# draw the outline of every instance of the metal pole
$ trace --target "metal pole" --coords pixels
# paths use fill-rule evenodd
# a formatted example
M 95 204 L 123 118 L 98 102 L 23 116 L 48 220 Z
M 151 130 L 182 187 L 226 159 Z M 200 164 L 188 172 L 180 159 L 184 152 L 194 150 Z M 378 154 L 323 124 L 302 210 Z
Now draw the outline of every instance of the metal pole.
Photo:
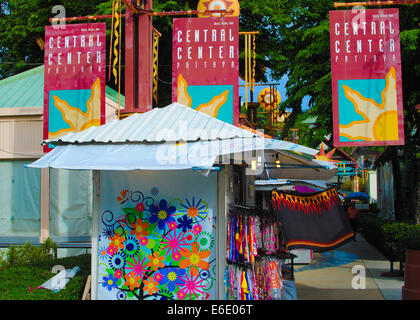
M 233 13 L 233 10 L 230 9 L 226 10 L 196 10 L 182 11 L 160 12 L 156 12 L 140 9 L 135 13 L 142 14 L 146 14 L 150 16 L 164 16 L 187 15 L 206 14 L 219 13 L 226 14 Z M 88 16 L 75 17 L 57 18 L 49 18 L 49 22 L 60 21 L 65 21 L 69 22 L 76 21 L 95 20 L 104 19 L 112 19 L 112 15 L 98 15 L 96 16 L 90 15 Z M 125 14 L 121 14 L 121 18 L 125 18 Z

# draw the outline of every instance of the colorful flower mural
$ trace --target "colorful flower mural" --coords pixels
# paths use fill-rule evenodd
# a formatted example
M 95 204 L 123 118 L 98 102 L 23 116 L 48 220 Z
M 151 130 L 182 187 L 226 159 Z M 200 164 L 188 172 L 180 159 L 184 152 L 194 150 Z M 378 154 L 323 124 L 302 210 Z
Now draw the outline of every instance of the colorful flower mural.
M 209 299 L 215 288 L 215 266 L 214 241 L 215 229 L 212 220 L 209 216 L 208 205 L 205 200 L 195 197 L 183 201 L 179 199 L 155 199 L 159 192 L 152 192 L 152 196 L 146 196 L 140 191 L 123 190 L 119 192 L 116 198 L 121 208 L 119 215 L 115 214 L 110 210 L 104 210 L 101 216 L 99 247 L 99 289 L 112 293 L 112 297 L 120 300 L 133 299 L 165 300 L 174 299 Z

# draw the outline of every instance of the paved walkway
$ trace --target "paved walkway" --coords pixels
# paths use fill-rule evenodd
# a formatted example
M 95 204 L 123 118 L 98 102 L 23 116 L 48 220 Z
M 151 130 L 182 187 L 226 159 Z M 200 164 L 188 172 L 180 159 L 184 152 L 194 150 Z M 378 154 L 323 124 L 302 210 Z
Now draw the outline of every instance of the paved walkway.
M 314 257 L 311 264 L 295 266 L 295 281 L 298 300 L 401 300 L 401 289 L 404 283 L 403 276 L 385 276 L 382 274 L 390 271 L 390 262 L 358 233 L 356 241 L 352 241 L 330 252 L 318 253 L 314 253 Z M 399 272 L 399 264 L 394 262 L 394 271 Z M 359 278 L 364 272 L 366 276 L 364 281 Z M 352 284 L 362 288 L 354 289 Z

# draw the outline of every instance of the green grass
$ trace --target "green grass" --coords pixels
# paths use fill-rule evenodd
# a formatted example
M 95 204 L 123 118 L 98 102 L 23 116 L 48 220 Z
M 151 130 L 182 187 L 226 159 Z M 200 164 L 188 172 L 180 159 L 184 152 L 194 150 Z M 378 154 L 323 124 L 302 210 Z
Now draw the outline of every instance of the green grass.
M 38 265 L 28 265 L 6 266 L 0 269 L 0 300 L 81 300 L 88 275 L 90 274 L 90 253 L 78 256 L 63 258 L 48 262 L 42 263 Z M 31 287 L 36 288 L 56 274 L 51 272 L 54 265 L 62 265 L 67 269 L 71 269 L 76 266 L 80 266 L 80 272 L 67 283 L 66 287 L 57 293 L 44 289 L 38 289 L 28 292 Z

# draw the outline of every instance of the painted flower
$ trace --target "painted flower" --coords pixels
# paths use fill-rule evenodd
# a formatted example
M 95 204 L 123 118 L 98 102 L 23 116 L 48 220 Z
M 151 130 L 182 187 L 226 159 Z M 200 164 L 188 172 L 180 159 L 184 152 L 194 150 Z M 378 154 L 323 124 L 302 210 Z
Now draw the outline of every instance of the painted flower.
M 214 236 L 208 232 L 203 232 L 197 236 L 197 243 L 199 244 L 200 248 L 201 251 L 205 251 L 209 250 L 213 247 L 215 243 Z
M 159 193 L 159 189 L 156 187 L 155 187 L 151 189 L 151 193 L 153 196 L 157 196 Z
M 167 289 L 170 291 L 175 291 L 176 286 L 185 282 L 180 278 L 185 275 L 185 270 L 180 268 L 165 268 L 167 269 L 162 269 L 160 272 L 162 276 L 162 280 L 160 282 L 161 286 L 167 284 Z
M 110 246 L 112 246 L 116 248 L 116 252 L 117 251 L 121 249 L 124 249 L 124 245 L 125 237 L 120 237 L 120 235 L 119 234 L 115 234 L 115 235 L 110 237 Z
M 147 291 L 149 295 L 152 295 L 158 292 L 159 290 L 158 286 L 158 282 L 154 280 L 154 278 L 153 277 L 149 277 L 149 279 L 147 279 L 143 280 L 144 286 L 144 291 Z
M 117 249 L 113 246 L 112 245 L 108 247 L 107 250 L 107 254 L 111 256 L 115 254 L 117 251 Z
M 159 289 L 159 294 L 155 296 L 155 299 L 153 300 L 173 300 L 174 298 L 174 293 L 171 291 L 167 289 L 161 289 L 160 291 Z
M 134 237 L 132 236 L 128 236 L 126 241 L 125 244 L 125 251 L 126 255 L 130 257 L 133 256 L 137 255 L 140 248 L 140 244 L 138 240 Z
M 185 291 L 178 291 L 177 296 L 178 299 L 180 300 L 184 300 L 186 298 L 186 294 Z
M 120 270 L 116 270 L 114 274 L 117 279 L 121 279 L 123 275 L 123 272 Z
M 183 218 L 179 218 L 177 219 L 178 223 L 177 227 L 178 229 L 182 229 L 183 232 L 185 232 L 188 230 L 192 229 L 192 225 L 193 219 L 190 219 L 186 216 L 188 215 L 185 215 L 181 217 Z
M 187 259 L 182 260 L 179 265 L 182 269 L 190 268 L 190 273 L 195 277 L 198 273 L 198 269 L 209 269 L 210 266 L 208 262 L 204 260 L 210 256 L 210 251 L 199 251 L 199 247 L 198 243 L 194 242 L 191 247 L 191 251 L 186 248 L 181 249 L 180 254 Z
M 132 257 L 132 261 L 127 261 L 127 264 L 126 269 L 129 273 L 133 273 L 143 278 L 146 272 L 148 271 L 147 266 L 145 262 L 146 258 L 143 258 L 142 262 L 141 260 L 140 262 L 140 257 Z
M 177 231 L 172 231 L 174 232 L 169 232 L 167 236 L 162 236 L 162 242 L 161 240 L 162 249 L 170 249 L 172 254 L 178 253 L 181 248 L 186 245 L 186 244 L 183 237 L 182 236 L 182 232 L 177 235 Z
M 191 203 L 188 199 L 185 199 L 186 204 L 182 203 L 181 206 L 180 212 L 184 212 L 189 218 L 193 219 L 194 223 L 196 223 L 204 220 L 207 216 L 207 212 L 208 206 L 206 202 L 204 200 L 200 199 L 196 204 L 195 199 L 193 196 Z
M 117 253 L 110 257 L 109 262 L 110 267 L 115 270 L 122 269 L 125 267 L 125 262 L 126 264 L 125 257 L 125 256 L 123 252 L 119 253 Z
M 187 233 L 186 231 L 184 238 L 186 243 L 188 244 L 192 244 L 194 242 L 195 238 L 194 234 L 192 232 L 188 231 Z
M 102 233 L 103 236 L 108 239 L 115 234 L 115 232 L 112 226 L 108 226 L 106 227 L 105 227 L 103 232 Z
M 163 256 L 159 256 L 160 252 L 156 251 L 153 255 L 149 255 L 148 257 L 149 261 L 147 265 L 149 267 L 153 268 L 154 271 L 157 271 L 158 268 L 161 268 L 165 265 L 161 262 L 163 261 L 165 257 Z
M 113 290 L 112 289 L 117 287 L 117 283 L 118 279 L 113 276 L 114 275 L 110 274 L 107 276 L 103 277 L 103 280 L 102 285 L 105 289 L 105 286 L 108 290 L 109 291 Z
M 139 217 L 135 223 L 131 224 L 132 229 L 133 228 L 130 232 L 131 235 L 135 235 L 137 239 L 141 239 L 140 238 L 148 235 L 148 233 L 147 228 L 149 227 L 149 223 L 145 222 L 141 219 Z
M 107 258 L 108 252 L 108 248 L 105 246 L 101 246 L 103 247 L 100 247 L 98 251 L 98 255 L 101 260 L 106 260 Z
M 172 221 L 168 223 L 168 227 L 170 230 L 174 230 L 177 229 L 177 224 L 175 220 Z
M 201 225 L 197 224 L 195 224 L 192 229 L 192 232 L 196 235 L 200 234 L 202 231 L 203 230 Z
M 199 273 L 201 279 L 206 279 L 210 277 L 210 271 L 207 269 L 202 269 Z
M 197 299 L 200 294 L 204 294 L 204 291 L 200 288 L 204 288 L 206 286 L 201 284 L 204 280 L 205 279 L 200 279 L 198 274 L 196 275 L 191 275 L 191 277 L 189 277 L 187 273 L 186 273 L 184 278 L 181 279 L 185 282 L 179 285 L 179 286 L 183 288 L 177 293 L 182 292 L 185 294 L 183 300 L 189 293 L 189 298 L 192 299 L 192 295 L 194 295 L 196 299 Z
M 135 287 L 136 288 L 140 286 L 139 280 L 140 282 L 140 278 L 141 280 L 140 276 L 135 275 L 134 272 L 132 272 L 130 273 L 125 275 L 125 280 L 126 278 L 125 285 L 125 286 L 129 287 L 131 291 L 133 291 Z
M 141 237 L 139 240 L 140 244 L 143 246 L 147 246 L 147 245 L 149 241 L 147 237 Z
M 126 300 L 127 296 L 126 292 L 122 291 L 118 291 L 120 292 L 116 292 L 118 293 L 116 294 L 117 300 Z
M 145 205 L 141 202 L 137 203 L 135 207 L 138 212 L 142 213 L 145 209 Z
M 154 278 L 159 284 L 163 278 L 163 275 L 160 273 L 155 273 L 154 276 Z
M 172 257 L 174 261 L 179 261 L 182 257 L 180 253 L 178 252 L 177 252 L 173 254 Z
M 166 224 L 171 222 L 175 219 L 171 216 L 175 213 L 176 209 L 175 206 L 172 206 L 168 205 L 167 201 L 163 199 L 162 199 L 159 204 L 158 206 L 154 204 L 148 207 L 151 214 L 149 218 L 149 222 L 153 224 L 157 222 L 157 225 L 160 230 L 165 230 L 166 226 Z

